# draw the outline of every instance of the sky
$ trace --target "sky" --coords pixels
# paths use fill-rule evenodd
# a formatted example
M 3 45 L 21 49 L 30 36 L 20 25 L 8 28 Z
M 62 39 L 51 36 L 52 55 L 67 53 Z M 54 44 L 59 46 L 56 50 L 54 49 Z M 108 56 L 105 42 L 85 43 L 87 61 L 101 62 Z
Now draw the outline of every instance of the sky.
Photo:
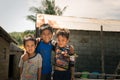
M 120 0 L 55 0 L 57 7 L 58 5 L 61 9 L 65 6 L 67 6 L 67 8 L 65 12 L 64 11 L 63 16 L 69 16 L 84 17 L 91 18 L 108 19 L 113 19 L 120 20 Z M 30 14 L 34 14 L 29 11 L 30 6 L 31 7 L 34 6 L 38 7 L 40 5 L 40 1 L 42 0 L 0 0 L 0 26 L 8 32 L 21 32 L 27 30 L 34 30 L 35 28 L 35 23 L 32 22 L 26 19 L 26 16 Z

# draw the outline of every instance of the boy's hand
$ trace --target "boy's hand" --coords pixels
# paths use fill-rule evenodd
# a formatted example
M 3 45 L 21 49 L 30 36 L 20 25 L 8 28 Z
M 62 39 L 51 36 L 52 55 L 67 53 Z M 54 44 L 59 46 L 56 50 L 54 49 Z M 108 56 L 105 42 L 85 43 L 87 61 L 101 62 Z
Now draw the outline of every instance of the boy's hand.
M 36 38 L 36 43 L 38 44 L 41 40 L 41 38 Z
M 29 58 L 29 56 L 27 52 L 25 51 L 23 55 L 22 54 L 22 59 L 24 62 L 28 60 Z

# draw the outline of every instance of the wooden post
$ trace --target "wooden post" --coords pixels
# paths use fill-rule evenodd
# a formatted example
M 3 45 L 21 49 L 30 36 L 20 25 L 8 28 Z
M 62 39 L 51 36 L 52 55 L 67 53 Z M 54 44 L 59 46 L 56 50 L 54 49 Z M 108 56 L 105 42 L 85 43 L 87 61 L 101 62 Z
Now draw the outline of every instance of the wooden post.
M 100 42 L 101 46 L 101 67 L 103 75 L 102 77 L 106 76 L 103 74 L 105 73 L 104 66 L 104 48 L 103 35 L 103 26 L 101 24 L 101 29 L 100 33 L 101 39 L 101 44 Z
M 40 28 L 36 27 L 36 30 L 35 34 L 36 32 L 35 37 L 38 38 L 39 36 L 39 29 Z

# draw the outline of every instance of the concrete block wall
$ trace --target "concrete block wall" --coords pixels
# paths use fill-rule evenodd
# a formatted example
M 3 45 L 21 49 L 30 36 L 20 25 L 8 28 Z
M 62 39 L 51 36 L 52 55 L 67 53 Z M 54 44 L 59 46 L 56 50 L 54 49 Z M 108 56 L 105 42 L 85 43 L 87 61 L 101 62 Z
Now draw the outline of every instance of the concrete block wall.
M 0 37 L 0 43 L 1 41 L 0 46 L 0 78 L 1 80 L 5 80 L 8 79 L 8 61 L 9 63 L 8 59 L 9 61 L 8 57 L 9 53 L 9 48 L 8 50 L 9 46 L 8 48 L 9 44 L 10 43 L 7 43 L 4 39 Z M 3 54 L 4 50 L 4 47 L 6 50 L 5 54 L 4 52 Z
M 98 31 L 83 31 L 75 30 L 71 30 L 70 39 L 70 44 L 71 44 L 75 47 L 75 51 L 78 55 L 78 57 L 76 61 L 76 71 L 84 71 L 95 72 L 93 71 L 101 72 L 101 41 L 100 32 Z M 104 56 L 105 60 L 104 58 L 105 64 L 105 73 L 114 73 L 114 71 L 118 63 L 119 60 L 120 62 L 120 36 L 120 32 L 103 32 L 103 38 Z

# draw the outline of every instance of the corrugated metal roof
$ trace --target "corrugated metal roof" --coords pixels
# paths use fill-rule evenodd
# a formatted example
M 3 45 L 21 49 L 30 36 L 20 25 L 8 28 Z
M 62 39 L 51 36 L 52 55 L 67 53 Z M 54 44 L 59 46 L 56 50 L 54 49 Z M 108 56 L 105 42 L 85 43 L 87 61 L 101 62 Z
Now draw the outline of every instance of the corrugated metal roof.
M 103 19 L 89 18 L 76 17 L 72 17 L 68 16 L 69 17 L 65 16 L 61 16 L 49 15 L 41 14 L 37 14 L 37 23 L 35 24 L 38 24 L 40 20 L 39 21 L 40 17 L 38 17 L 42 15 L 45 20 L 46 24 L 47 22 L 50 23 L 51 23 L 54 28 L 66 28 L 74 30 L 87 30 L 94 31 L 98 31 L 102 30 L 100 28 L 101 24 L 103 27 L 103 31 L 109 31 L 120 32 L 120 20 L 107 20 L 109 19 L 105 20 Z
M 16 44 L 18 43 L 14 40 L 12 38 L 0 25 L 0 37 L 2 37 L 7 41 L 10 43 L 13 42 Z

